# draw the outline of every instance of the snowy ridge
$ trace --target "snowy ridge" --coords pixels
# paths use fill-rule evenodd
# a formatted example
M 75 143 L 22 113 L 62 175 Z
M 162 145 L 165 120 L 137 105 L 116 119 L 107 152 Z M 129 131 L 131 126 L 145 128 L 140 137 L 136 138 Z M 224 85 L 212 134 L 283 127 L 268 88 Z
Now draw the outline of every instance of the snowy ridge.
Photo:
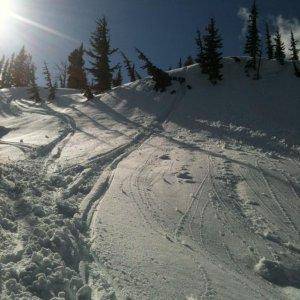
M 184 77 L 190 88 L 175 81 L 164 94 L 152 91 L 153 82 L 148 78 L 124 85 L 87 102 L 76 90 L 60 89 L 55 102 L 39 105 L 27 100 L 26 89 L 8 89 L 0 91 L 0 277 L 0 299 L 116 299 L 286 299 L 297 299 L 300 295 L 300 217 L 299 110 L 299 79 L 293 75 L 292 63 L 281 66 L 274 61 L 263 61 L 261 79 L 257 81 L 247 77 L 244 72 L 245 59 L 226 58 L 224 62 L 224 81 L 215 87 L 210 84 L 197 65 L 170 71 L 170 75 Z M 46 97 L 46 90 L 41 90 L 42 97 Z

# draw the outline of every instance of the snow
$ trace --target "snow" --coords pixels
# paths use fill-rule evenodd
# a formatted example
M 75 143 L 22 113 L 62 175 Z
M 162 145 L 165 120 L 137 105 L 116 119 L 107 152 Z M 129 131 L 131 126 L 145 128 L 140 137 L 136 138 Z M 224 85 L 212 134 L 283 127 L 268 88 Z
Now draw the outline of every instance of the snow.
M 209 83 L 197 65 L 170 71 L 171 75 L 185 77 L 192 90 L 176 82 L 164 93 L 153 92 L 150 78 L 123 85 L 88 102 L 77 90 L 59 89 L 55 102 L 41 105 L 29 101 L 26 90 L 21 88 L 3 89 L 0 95 L 0 299 L 172 299 L 298 299 L 300 295 L 300 239 L 299 235 L 300 219 L 299 104 L 300 80 L 294 76 L 292 63 L 281 66 L 275 61 L 263 61 L 261 79 L 257 81 L 245 76 L 243 69 L 245 57 L 240 62 L 228 57 L 224 62 L 224 81 L 215 87 Z M 47 90 L 41 89 L 42 96 L 46 98 Z

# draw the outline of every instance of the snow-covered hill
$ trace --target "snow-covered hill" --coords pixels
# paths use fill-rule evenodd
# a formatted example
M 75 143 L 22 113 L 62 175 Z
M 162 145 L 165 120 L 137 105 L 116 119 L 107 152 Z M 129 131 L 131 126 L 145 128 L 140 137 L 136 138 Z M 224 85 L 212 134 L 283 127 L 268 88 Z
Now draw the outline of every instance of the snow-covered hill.
M 281 66 L 274 61 L 264 61 L 259 82 L 244 75 L 244 59 L 224 59 L 224 81 L 215 87 L 209 83 L 197 65 L 171 71 L 171 75 L 185 77 L 188 85 L 174 82 L 165 94 L 152 91 L 152 81 L 148 78 L 115 89 L 88 102 L 76 90 L 60 89 L 55 102 L 41 105 L 29 101 L 25 88 L 0 90 L 0 299 L 255 299 L 300 299 L 300 293 L 300 183 L 299 141 L 300 137 L 300 79 L 294 76 L 291 62 Z M 42 96 L 46 97 L 47 90 L 41 89 Z

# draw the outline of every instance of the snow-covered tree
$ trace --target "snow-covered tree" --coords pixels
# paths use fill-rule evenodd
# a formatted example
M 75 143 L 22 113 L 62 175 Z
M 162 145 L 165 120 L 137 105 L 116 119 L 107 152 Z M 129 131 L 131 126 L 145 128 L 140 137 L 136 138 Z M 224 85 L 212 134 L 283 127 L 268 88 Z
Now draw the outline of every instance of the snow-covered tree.
M 94 77 L 95 81 L 95 88 L 99 93 L 104 92 L 110 90 L 112 86 L 113 73 L 119 67 L 118 65 L 113 67 L 110 66 L 110 56 L 115 53 L 118 49 L 111 48 L 111 44 L 109 34 L 108 24 L 106 19 L 107 18 L 103 17 L 97 21 L 97 26 L 95 32 L 91 36 L 90 41 L 91 49 L 87 53 L 90 58 L 91 68 L 88 69 Z

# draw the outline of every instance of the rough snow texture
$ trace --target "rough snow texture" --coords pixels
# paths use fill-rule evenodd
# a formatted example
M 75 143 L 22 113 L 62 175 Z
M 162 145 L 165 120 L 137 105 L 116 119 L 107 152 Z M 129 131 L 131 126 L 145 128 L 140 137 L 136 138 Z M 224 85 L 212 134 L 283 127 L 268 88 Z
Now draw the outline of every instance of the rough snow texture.
M 260 80 L 256 81 L 244 75 L 244 60 L 225 59 L 224 82 L 212 87 L 197 65 L 172 71 L 171 75 L 185 77 L 192 90 L 176 82 L 164 93 L 154 93 L 152 79 L 145 79 L 119 87 L 88 102 L 76 90 L 60 89 L 54 103 L 40 105 L 29 101 L 25 89 L 7 89 L 0 92 L 0 299 L 126 299 L 255 299 L 298 299 L 300 295 L 300 241 L 299 237 L 300 219 L 299 104 L 300 85 L 290 63 L 280 67 L 275 61 L 264 61 Z M 41 90 L 42 96 L 46 98 L 46 90 Z

